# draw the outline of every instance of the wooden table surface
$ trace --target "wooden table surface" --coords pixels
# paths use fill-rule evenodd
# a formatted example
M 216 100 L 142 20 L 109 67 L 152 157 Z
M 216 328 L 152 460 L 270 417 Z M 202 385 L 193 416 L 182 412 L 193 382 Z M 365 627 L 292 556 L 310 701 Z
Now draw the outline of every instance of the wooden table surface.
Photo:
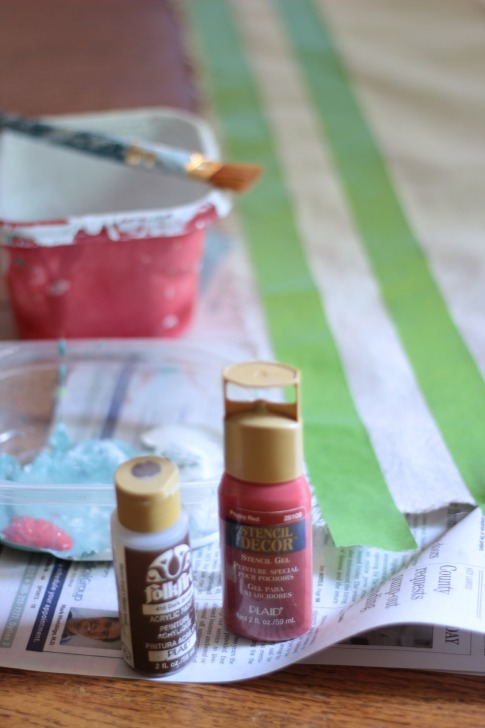
M 485 685 L 482 677 L 401 670 L 297 665 L 266 677 L 230 685 L 156 684 L 140 680 L 130 681 L 0 669 L 0 725 L 5 726 L 119 726 L 185 725 L 212 726 L 240 725 L 263 726 L 407 726 L 485 726 Z M 167 105 L 193 110 L 198 108 L 193 74 L 183 59 L 173 3 L 157 0 L 3 0 L 0 5 L 0 96 L 2 108 L 27 114 L 62 113 Z M 0 340 L 16 337 L 4 289 L 0 291 Z

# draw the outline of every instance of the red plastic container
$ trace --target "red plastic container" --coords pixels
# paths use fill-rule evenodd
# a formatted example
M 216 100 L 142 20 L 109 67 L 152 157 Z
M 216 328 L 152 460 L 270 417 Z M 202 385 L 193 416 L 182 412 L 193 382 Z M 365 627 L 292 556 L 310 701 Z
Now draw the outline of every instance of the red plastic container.
M 188 327 L 194 313 L 207 226 L 230 209 L 229 197 L 200 183 L 158 173 L 126 168 L 119 164 L 46 144 L 4 131 L 0 136 L 0 242 L 6 279 L 19 335 L 23 339 L 115 337 L 176 337 Z M 195 115 L 163 109 L 131 111 L 63 118 L 63 126 L 105 132 L 192 149 L 217 159 L 218 150 L 210 128 Z

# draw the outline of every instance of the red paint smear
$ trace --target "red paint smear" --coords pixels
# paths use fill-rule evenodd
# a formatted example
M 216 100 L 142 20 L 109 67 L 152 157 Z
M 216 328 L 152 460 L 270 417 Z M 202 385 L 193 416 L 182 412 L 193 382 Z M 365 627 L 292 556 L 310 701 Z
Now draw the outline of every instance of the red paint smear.
M 69 535 L 59 527 L 51 522 L 44 519 L 36 519 L 30 516 L 19 516 L 13 518 L 3 532 L 4 537 L 10 542 L 33 547 L 63 551 L 71 549 L 74 545 L 73 541 Z

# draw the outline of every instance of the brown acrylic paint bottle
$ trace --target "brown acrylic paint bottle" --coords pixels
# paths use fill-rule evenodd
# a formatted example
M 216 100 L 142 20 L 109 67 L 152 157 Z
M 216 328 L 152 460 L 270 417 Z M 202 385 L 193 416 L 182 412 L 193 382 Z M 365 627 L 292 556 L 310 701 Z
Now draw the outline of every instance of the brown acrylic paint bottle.
M 225 415 L 224 438 L 225 470 L 219 489 L 219 503 L 224 621 L 229 629 L 247 638 L 268 641 L 283 641 L 302 635 L 312 626 L 312 540 L 310 487 L 303 473 L 302 425 L 299 416 L 299 371 L 281 364 L 262 362 L 249 362 L 226 367 L 223 372 Z M 291 403 L 260 400 L 251 401 L 229 399 L 228 389 L 231 385 L 254 390 L 267 387 L 294 388 L 295 401 Z
M 134 458 L 121 465 L 115 472 L 115 481 L 117 508 L 111 518 L 111 533 L 119 606 L 123 657 L 130 667 L 146 676 L 161 677 L 182 669 L 193 659 L 196 647 L 196 630 L 195 609 L 187 515 L 181 506 L 178 469 L 174 463 L 164 458 L 149 456 Z

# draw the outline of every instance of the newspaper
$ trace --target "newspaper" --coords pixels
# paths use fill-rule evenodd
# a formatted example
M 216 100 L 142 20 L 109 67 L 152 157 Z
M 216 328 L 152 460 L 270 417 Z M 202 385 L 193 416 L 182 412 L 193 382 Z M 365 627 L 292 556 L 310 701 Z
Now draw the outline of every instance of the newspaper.
M 485 674 L 485 626 L 483 593 L 485 521 L 480 510 L 450 508 L 410 518 L 410 525 L 420 546 L 418 553 L 392 553 L 369 548 L 335 548 L 322 521 L 314 523 L 313 625 L 309 632 L 297 639 L 274 644 L 246 640 L 225 629 L 223 621 L 218 542 L 193 551 L 193 569 L 196 594 L 198 645 L 194 661 L 180 672 L 157 681 L 216 683 L 243 680 L 284 668 L 298 660 L 318 664 L 348 664 L 429 669 Z M 0 553 L 0 580 L 3 588 L 0 609 L 0 665 L 42 671 L 130 678 L 141 678 L 124 663 L 116 627 L 117 601 L 112 562 L 69 562 L 44 554 L 29 554 L 4 547 Z M 84 623 L 85 631 L 71 631 L 70 625 Z

